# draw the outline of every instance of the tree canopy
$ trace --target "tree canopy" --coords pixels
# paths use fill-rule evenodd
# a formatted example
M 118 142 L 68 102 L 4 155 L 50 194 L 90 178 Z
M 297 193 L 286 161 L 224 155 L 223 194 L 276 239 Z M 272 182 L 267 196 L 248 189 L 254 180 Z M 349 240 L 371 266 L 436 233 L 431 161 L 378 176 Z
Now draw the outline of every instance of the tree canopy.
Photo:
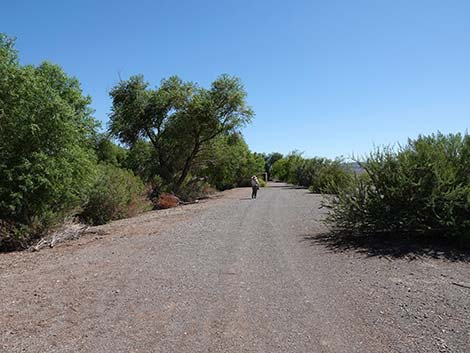
M 254 114 L 252 110 L 246 103 L 246 93 L 239 79 L 226 75 L 222 75 L 212 83 L 210 89 L 203 88 L 192 82 L 186 82 L 175 76 L 162 80 L 160 86 L 153 89 L 145 82 L 143 76 L 139 75 L 118 83 L 110 92 L 113 104 L 110 120 L 110 132 L 123 143 L 132 146 L 142 138 L 149 141 L 155 150 L 157 169 L 159 174 L 165 181 L 173 186 L 174 191 L 178 191 L 186 180 L 198 155 L 213 139 L 222 134 L 233 132 L 250 122 Z
M 55 215 L 80 204 L 84 189 L 88 185 L 93 174 L 94 153 L 89 142 L 97 124 L 91 115 L 90 98 L 83 95 L 78 80 L 67 76 L 59 66 L 46 62 L 36 66 L 22 66 L 19 62 L 13 39 L 0 34 L 0 219 L 19 224 L 30 224 L 37 222 L 44 226 Z

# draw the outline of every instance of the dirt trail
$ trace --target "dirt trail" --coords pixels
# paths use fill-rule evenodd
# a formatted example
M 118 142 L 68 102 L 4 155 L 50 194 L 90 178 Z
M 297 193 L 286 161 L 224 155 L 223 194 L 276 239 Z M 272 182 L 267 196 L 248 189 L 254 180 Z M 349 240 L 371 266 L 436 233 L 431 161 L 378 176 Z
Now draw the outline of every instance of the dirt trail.
M 464 286 L 470 282 L 470 262 L 433 254 L 435 258 L 428 256 L 395 258 L 365 249 L 342 247 L 330 242 L 322 235 L 326 230 L 320 221 L 326 212 L 320 208 L 320 196 L 280 184 L 272 184 L 270 188 L 262 189 L 257 200 L 250 200 L 250 189 L 231 190 L 218 199 L 201 204 L 148 213 L 137 217 L 94 228 L 84 237 L 38 253 L 0 254 L 0 352 L 155 352 L 168 353 L 225 352 L 230 353 L 253 352 L 273 353 L 298 352 L 470 352 L 470 289 Z

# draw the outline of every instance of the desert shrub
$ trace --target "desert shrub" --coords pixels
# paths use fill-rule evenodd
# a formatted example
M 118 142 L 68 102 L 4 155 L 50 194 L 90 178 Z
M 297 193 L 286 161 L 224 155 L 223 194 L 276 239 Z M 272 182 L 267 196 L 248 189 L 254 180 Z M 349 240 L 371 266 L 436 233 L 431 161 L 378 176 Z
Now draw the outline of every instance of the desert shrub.
M 36 66 L 21 66 L 14 48 L 14 41 L 6 36 L 0 34 L 0 220 L 9 226 L 3 228 L 1 238 L 8 238 L 9 244 L 14 238 L 23 247 L 81 205 L 85 194 L 92 182 L 95 166 L 95 156 L 91 142 L 96 126 L 95 120 L 91 117 L 90 98 L 83 95 L 78 81 L 67 76 L 60 67 L 46 62 Z
M 345 187 L 352 177 L 352 172 L 341 159 L 330 160 L 326 158 L 315 157 L 306 159 L 302 157 L 300 153 L 294 151 L 284 158 L 276 161 L 271 168 L 271 173 L 276 179 L 300 186 L 309 187 L 310 191 L 317 193 L 335 193 L 337 189 Z
M 154 207 L 154 208 L 159 209 L 165 209 L 177 207 L 180 203 L 180 199 L 176 196 L 172 194 L 166 193 L 162 193 L 156 201 Z
M 143 182 L 130 171 L 113 166 L 109 164 L 103 164 L 99 166 L 98 175 L 92 188 L 88 196 L 88 200 L 83 209 L 81 216 L 86 222 L 95 225 L 106 223 L 110 221 L 133 216 L 143 211 L 151 209 L 151 205 L 149 201 L 146 197 L 146 191 Z
M 320 158 L 312 158 L 310 159 L 299 159 L 291 168 L 288 181 L 293 184 L 301 186 L 307 187 L 313 184 L 315 180 L 318 176 L 320 169 L 323 168 L 326 162 L 326 159 Z
M 206 192 L 211 189 L 209 183 L 203 178 L 199 178 L 193 177 L 187 181 L 181 188 L 177 196 L 183 201 L 188 202 L 203 198 L 207 196 Z
M 328 220 L 336 227 L 347 230 L 372 233 L 379 232 L 387 232 L 421 234 L 433 234 L 468 238 L 470 234 L 470 138 L 468 134 L 444 135 L 440 133 L 427 136 L 421 136 L 396 150 L 389 148 L 377 149 L 361 164 L 365 171 L 364 175 L 357 177 L 345 188 L 339 191 L 336 197 L 330 197 L 327 204 L 332 209 Z
M 322 161 L 312 173 L 312 179 L 308 180 L 309 184 L 309 189 L 311 192 L 318 193 L 335 194 L 347 187 L 350 182 L 352 181 L 353 175 L 352 171 L 339 159 L 335 160 L 321 159 Z
M 28 244 L 31 239 L 29 237 L 25 237 L 25 235 L 29 235 L 28 230 L 30 231 L 34 229 L 32 225 L 23 225 L 3 220 L 0 220 L 0 247 L 1 251 L 12 251 L 17 249 L 26 248 Z

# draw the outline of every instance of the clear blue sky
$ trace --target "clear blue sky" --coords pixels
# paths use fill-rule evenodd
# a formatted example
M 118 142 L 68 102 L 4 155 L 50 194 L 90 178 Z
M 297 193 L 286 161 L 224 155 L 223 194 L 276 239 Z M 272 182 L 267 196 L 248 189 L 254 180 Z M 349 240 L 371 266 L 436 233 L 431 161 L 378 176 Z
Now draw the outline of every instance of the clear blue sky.
M 80 80 L 85 92 L 92 96 L 97 118 L 106 124 L 110 106 L 108 91 L 119 80 L 141 72 L 153 86 L 163 78 L 174 74 L 206 86 L 222 72 L 241 77 L 248 92 L 248 99 L 257 114 L 253 123 L 243 131 L 251 150 L 260 152 L 301 150 L 308 156 L 318 155 L 330 157 L 366 153 L 372 146 L 406 141 L 406 137 L 416 137 L 419 133 L 442 132 L 463 132 L 468 128 L 470 115 L 470 1 L 414 0 L 368 0 L 321 1 L 307 0 L 257 1 L 253 0 L 173 1 L 28 1 L 3 1 L 0 10 L 0 31 L 17 37 L 17 45 L 23 63 L 39 64 L 44 59 L 60 64 L 67 72 Z

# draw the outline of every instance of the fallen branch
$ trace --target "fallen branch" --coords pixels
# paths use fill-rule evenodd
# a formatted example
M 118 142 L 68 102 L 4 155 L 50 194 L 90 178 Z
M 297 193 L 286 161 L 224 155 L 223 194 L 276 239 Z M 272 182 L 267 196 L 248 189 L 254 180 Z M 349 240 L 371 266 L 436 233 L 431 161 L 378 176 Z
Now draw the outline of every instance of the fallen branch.
M 470 285 L 465 284 L 457 282 L 452 282 L 452 284 L 463 288 L 470 289 Z
M 42 248 L 48 246 L 52 248 L 58 243 L 68 240 L 75 239 L 79 238 L 82 233 L 88 228 L 88 226 L 80 223 L 74 223 L 73 220 L 65 223 L 57 230 L 51 234 L 40 239 L 35 245 L 31 246 L 28 250 L 33 251 L 38 251 Z
M 182 205 L 186 205 L 195 204 L 199 203 L 199 200 L 193 200 L 195 201 L 183 202 L 185 201 L 180 201 L 179 204 Z

